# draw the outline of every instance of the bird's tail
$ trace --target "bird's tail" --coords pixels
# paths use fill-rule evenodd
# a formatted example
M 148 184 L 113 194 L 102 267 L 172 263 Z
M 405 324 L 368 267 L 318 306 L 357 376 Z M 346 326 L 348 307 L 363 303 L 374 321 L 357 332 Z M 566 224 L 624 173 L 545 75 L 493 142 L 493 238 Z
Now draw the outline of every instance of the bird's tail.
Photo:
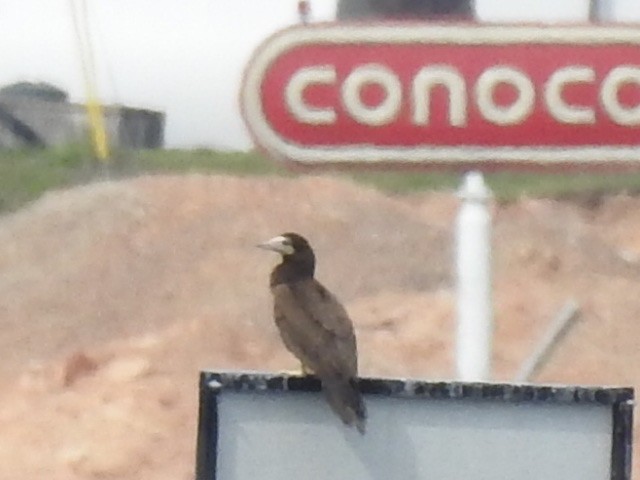
M 323 379 L 323 388 L 329 404 L 334 412 L 339 416 L 346 425 L 355 426 L 361 434 L 365 434 L 365 427 L 367 414 L 365 403 L 354 378 L 344 378 L 344 376 L 339 376 L 326 379 Z

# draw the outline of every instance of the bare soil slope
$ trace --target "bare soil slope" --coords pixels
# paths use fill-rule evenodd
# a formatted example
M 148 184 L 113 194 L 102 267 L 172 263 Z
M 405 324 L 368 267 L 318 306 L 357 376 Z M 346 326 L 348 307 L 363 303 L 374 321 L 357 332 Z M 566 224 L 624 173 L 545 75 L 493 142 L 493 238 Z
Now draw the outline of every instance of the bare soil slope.
M 454 298 L 452 288 L 452 225 L 457 203 L 455 195 L 443 193 L 395 197 L 331 177 L 241 179 L 222 176 L 143 177 L 127 181 L 99 183 L 49 194 L 20 212 L 0 218 L 0 347 L 2 351 L 0 406 L 0 478 L 84 479 L 89 478 L 156 479 L 191 478 L 194 461 L 197 371 L 203 368 L 278 370 L 297 365 L 280 344 L 271 321 L 268 274 L 277 258 L 252 246 L 275 234 L 291 230 L 305 234 L 317 250 L 319 278 L 345 302 L 357 326 L 362 374 L 442 378 L 453 377 Z M 595 204 L 528 199 L 495 208 L 495 244 L 496 380 L 510 380 L 558 310 L 572 297 L 581 305 L 582 317 L 536 380 L 546 382 L 626 384 L 640 386 L 640 284 L 640 199 L 618 195 Z

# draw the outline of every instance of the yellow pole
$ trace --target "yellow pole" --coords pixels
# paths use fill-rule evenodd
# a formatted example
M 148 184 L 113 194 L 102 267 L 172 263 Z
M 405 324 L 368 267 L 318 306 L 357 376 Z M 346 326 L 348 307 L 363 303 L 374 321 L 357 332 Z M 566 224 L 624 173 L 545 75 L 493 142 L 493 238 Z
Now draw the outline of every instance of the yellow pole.
M 108 160 L 109 156 L 109 150 L 105 125 L 102 107 L 97 98 L 88 96 L 86 107 L 91 130 L 94 149 L 97 158 L 104 161 Z
M 86 0 L 80 0 L 82 9 L 82 24 L 84 27 L 84 33 L 81 29 L 81 23 L 76 10 L 74 0 L 69 0 L 71 10 L 73 19 L 74 29 L 79 50 L 86 95 L 86 106 L 87 114 L 91 135 L 92 143 L 96 157 L 103 161 L 107 161 L 109 157 L 109 149 L 102 106 L 98 99 L 95 72 L 95 66 L 89 28 Z

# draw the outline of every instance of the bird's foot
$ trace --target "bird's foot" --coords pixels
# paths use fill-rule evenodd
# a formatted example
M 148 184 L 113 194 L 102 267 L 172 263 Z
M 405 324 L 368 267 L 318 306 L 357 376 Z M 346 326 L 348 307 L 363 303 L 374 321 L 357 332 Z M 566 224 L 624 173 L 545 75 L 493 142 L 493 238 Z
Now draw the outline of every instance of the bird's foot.
M 302 364 L 301 365 L 301 369 L 300 369 L 303 376 L 312 375 L 315 373 L 309 368 Z
M 291 370 L 281 370 L 277 373 L 283 376 L 304 376 L 304 373 L 300 370 L 293 369 Z
M 280 374 L 286 376 L 299 376 L 297 377 L 304 376 L 313 375 L 313 371 L 301 364 L 299 369 L 287 370 L 283 370 L 279 371 Z

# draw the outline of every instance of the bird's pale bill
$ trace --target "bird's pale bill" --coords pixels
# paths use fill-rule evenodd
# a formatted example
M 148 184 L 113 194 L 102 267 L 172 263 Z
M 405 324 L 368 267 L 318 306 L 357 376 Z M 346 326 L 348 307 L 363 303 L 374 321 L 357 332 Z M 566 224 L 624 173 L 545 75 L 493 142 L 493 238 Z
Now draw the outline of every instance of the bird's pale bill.
M 276 236 L 266 242 L 257 245 L 258 248 L 274 251 L 283 255 L 290 255 L 294 253 L 294 249 L 291 243 L 290 239 L 284 236 Z

